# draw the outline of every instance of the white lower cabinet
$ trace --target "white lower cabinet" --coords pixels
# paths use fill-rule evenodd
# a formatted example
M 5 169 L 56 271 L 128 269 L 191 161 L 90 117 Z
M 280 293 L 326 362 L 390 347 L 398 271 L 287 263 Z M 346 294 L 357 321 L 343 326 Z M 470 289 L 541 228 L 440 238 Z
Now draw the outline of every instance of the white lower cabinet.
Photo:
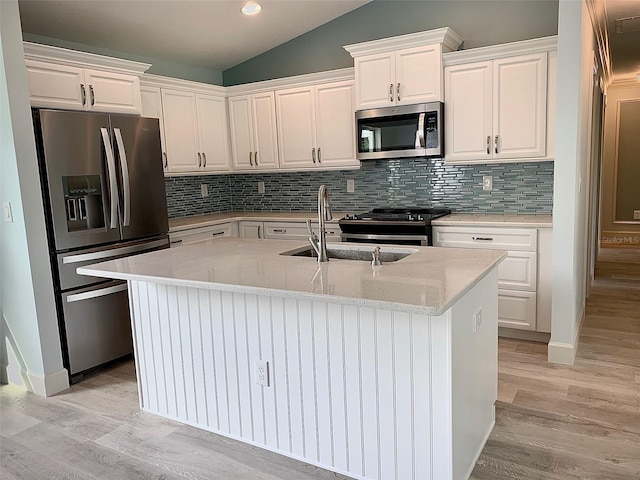
M 193 228 L 170 233 L 170 241 L 171 247 L 181 246 L 199 241 L 222 237 L 237 237 L 237 226 L 236 222 L 230 222 L 212 226 Z
M 260 238 L 264 238 L 264 226 L 263 222 L 253 221 L 239 221 L 238 225 L 239 237 L 242 238 L 252 238 L 256 239 Z
M 550 272 L 551 228 L 519 228 L 507 227 L 433 226 L 434 246 L 445 247 L 498 249 L 507 251 L 507 256 L 498 267 L 498 325 L 502 327 L 550 333 L 551 277 Z

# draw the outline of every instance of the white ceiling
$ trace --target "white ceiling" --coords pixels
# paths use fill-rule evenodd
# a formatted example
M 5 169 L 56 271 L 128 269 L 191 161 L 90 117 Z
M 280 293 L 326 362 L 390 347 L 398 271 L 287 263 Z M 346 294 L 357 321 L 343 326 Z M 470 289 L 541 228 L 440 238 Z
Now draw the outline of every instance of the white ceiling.
M 631 78 L 640 74 L 640 31 L 616 34 L 616 19 L 640 16 L 640 0 L 606 0 L 607 26 L 613 74 L 616 79 Z
M 112 0 L 106 1 L 84 0 L 19 0 L 19 5 L 23 32 L 54 38 L 166 61 L 223 71 L 332 20 L 367 3 L 372 0 L 259 0 L 264 9 L 256 16 L 246 16 L 239 12 L 245 0 Z

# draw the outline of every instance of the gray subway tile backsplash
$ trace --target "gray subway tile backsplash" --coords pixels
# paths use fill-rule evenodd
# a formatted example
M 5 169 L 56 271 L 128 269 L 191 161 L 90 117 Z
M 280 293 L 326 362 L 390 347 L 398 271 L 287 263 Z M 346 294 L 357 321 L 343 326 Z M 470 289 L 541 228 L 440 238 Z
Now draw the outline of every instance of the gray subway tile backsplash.
M 313 211 L 316 207 L 318 186 L 326 184 L 330 194 L 332 207 L 335 211 L 350 212 L 364 211 L 374 207 L 446 207 L 459 212 L 549 214 L 552 210 L 553 178 L 553 162 L 518 163 L 486 165 L 445 165 L 442 159 L 405 159 L 364 162 L 360 170 L 290 172 L 172 177 L 166 177 L 167 202 L 170 218 L 216 212 L 265 210 L 278 211 Z M 493 190 L 489 192 L 482 189 L 483 175 L 493 175 Z M 354 193 L 346 193 L 346 182 L 349 178 L 355 181 Z M 202 199 L 200 184 L 207 184 L 209 196 Z M 258 181 L 265 183 L 265 194 L 258 193 Z

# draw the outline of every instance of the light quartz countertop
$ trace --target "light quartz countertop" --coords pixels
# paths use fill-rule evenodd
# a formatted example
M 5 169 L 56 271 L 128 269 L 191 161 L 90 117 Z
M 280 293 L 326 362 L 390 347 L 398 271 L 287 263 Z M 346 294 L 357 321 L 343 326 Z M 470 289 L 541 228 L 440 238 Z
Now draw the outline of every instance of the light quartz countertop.
M 368 261 L 344 260 L 333 259 L 319 266 L 315 258 L 279 255 L 284 252 L 308 245 L 308 243 L 280 240 L 217 238 L 175 248 L 152 252 L 78 268 L 78 273 L 94 276 L 127 280 L 136 280 L 170 285 L 212 289 L 233 292 L 313 299 L 421 314 L 440 315 L 447 310 L 500 262 L 507 253 L 497 250 L 459 249 L 455 248 L 382 246 L 382 252 L 400 248 L 413 249 L 414 253 L 396 262 L 390 262 L 374 268 Z M 375 248 L 373 244 L 335 244 L 341 248 Z
M 174 218 L 169 220 L 170 232 L 175 232 L 200 227 L 212 226 L 231 221 L 299 221 L 309 219 L 317 222 L 317 212 L 284 212 L 266 211 L 238 212 L 229 212 Z M 435 220 L 431 224 L 436 225 L 461 226 L 493 226 L 543 228 L 552 228 L 552 215 L 485 214 L 481 213 L 453 213 Z M 345 216 L 345 212 L 333 212 L 333 221 L 337 221 Z

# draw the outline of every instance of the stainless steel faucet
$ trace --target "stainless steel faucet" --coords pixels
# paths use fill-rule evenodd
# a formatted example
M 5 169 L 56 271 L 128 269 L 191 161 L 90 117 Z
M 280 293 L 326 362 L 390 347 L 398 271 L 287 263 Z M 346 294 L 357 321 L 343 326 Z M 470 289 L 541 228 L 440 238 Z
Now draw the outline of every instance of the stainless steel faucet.
M 332 220 L 332 216 L 328 192 L 325 185 L 321 185 L 318 192 L 318 210 L 319 232 L 319 238 L 313 231 L 311 227 L 311 221 L 307 219 L 307 226 L 309 233 L 309 242 L 316 252 L 318 257 L 318 262 L 327 262 L 328 260 L 326 245 L 326 228 L 325 221 Z

